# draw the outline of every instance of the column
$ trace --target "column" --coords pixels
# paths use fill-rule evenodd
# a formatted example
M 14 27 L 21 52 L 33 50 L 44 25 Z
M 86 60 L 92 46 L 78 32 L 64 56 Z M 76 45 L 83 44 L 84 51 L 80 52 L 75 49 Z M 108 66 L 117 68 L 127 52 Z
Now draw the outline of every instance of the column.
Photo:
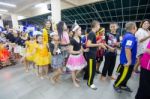
M 0 27 L 4 27 L 2 18 L 0 18 Z
M 18 29 L 18 16 L 14 14 L 12 14 L 11 17 L 12 21 L 12 25 L 14 29 Z
M 59 0 L 51 0 L 51 7 L 52 21 L 55 23 L 59 23 L 57 22 L 61 21 L 61 1 Z

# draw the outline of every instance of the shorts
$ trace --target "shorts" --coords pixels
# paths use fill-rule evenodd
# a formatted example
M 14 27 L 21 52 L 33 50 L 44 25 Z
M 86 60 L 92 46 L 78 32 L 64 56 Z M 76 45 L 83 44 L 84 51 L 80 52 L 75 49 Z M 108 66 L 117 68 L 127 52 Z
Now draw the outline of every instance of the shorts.
M 99 57 L 96 57 L 96 62 L 100 63 L 101 62 L 103 61 L 103 56 Z

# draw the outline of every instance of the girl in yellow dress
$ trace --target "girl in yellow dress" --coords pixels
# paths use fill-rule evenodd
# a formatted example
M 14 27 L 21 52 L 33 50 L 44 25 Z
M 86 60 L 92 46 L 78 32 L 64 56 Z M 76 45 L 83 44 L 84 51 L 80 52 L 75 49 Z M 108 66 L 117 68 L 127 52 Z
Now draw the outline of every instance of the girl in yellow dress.
M 32 54 L 36 45 L 36 42 L 34 38 L 33 37 L 29 37 L 29 40 L 25 42 L 26 55 L 25 58 L 25 69 L 27 73 L 29 71 L 29 67 L 31 64 L 34 65 L 33 62 L 34 62 L 35 54 Z
M 43 37 L 41 35 L 37 35 L 36 39 L 37 41 L 37 43 L 35 47 L 34 46 L 35 50 L 34 52 L 36 52 L 35 59 L 34 57 L 34 61 L 36 65 L 37 67 L 38 65 L 38 74 L 41 78 L 42 80 L 44 77 L 48 78 L 48 66 L 50 63 L 50 54 L 48 50 L 48 44 L 43 42 Z

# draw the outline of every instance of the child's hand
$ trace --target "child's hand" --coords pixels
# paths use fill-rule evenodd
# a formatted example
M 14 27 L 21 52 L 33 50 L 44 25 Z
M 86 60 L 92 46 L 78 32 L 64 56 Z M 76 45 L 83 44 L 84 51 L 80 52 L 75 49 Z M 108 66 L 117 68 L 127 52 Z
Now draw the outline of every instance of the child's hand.
M 85 48 L 87 49 L 84 49 L 84 52 L 89 52 L 89 48 Z
M 107 48 L 106 44 L 101 43 L 99 47 L 103 48 L 103 49 L 107 50 Z
M 110 48 L 109 50 L 112 52 L 116 51 L 115 50 L 115 48 Z
M 113 45 L 118 46 L 121 44 L 118 42 Z

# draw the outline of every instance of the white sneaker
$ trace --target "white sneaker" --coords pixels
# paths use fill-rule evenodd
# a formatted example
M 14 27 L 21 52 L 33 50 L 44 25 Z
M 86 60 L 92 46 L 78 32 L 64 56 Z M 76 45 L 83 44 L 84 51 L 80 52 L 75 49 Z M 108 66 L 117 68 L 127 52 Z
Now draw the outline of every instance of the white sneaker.
M 92 90 L 97 90 L 97 87 L 93 84 L 89 86 L 91 87 L 90 88 L 94 89 Z

